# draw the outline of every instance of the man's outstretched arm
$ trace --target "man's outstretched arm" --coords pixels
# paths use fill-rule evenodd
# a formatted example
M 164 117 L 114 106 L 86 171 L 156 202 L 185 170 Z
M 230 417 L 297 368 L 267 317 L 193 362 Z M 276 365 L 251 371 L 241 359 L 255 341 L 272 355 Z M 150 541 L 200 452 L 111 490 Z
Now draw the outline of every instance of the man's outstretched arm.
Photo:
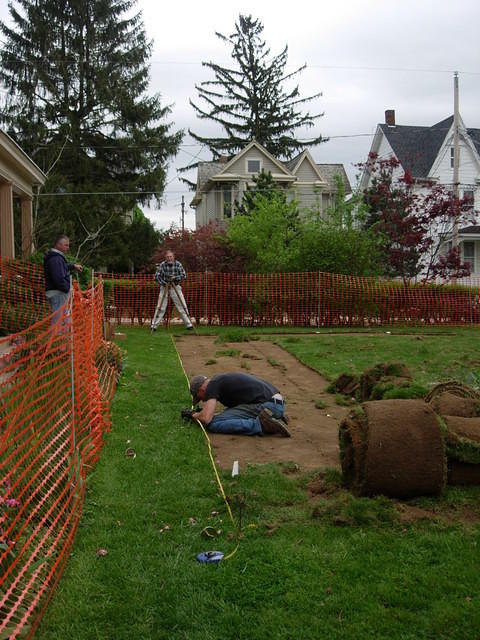
M 199 420 L 205 425 L 208 425 L 211 421 L 214 415 L 216 406 L 216 399 L 212 398 L 204 402 L 201 411 L 193 414 L 191 418 Z

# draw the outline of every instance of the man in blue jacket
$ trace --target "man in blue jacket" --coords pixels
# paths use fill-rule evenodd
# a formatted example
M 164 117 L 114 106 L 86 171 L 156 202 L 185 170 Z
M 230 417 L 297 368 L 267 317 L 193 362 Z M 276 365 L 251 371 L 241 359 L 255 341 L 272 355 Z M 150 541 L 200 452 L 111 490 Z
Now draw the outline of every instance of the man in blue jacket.
M 74 263 L 68 263 L 64 255 L 69 251 L 70 243 L 69 238 L 65 235 L 61 235 L 56 238 L 54 247 L 45 254 L 43 263 L 44 269 L 46 296 L 52 312 L 54 312 L 61 308 L 67 300 L 70 292 L 70 275 L 72 271 L 82 272 L 82 265 Z

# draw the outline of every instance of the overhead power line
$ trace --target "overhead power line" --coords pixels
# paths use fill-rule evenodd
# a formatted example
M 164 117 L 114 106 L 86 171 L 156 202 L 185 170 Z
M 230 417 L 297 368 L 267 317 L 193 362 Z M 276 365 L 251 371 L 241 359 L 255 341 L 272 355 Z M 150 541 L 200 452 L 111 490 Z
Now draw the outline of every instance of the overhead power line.
M 90 196 L 94 195 L 107 196 L 130 195 L 162 195 L 162 192 L 156 191 L 126 191 L 104 192 L 72 192 L 63 191 L 59 192 L 39 193 L 38 195 L 39 197 L 52 196 L 64 197 L 69 196 Z
M 99 191 L 83 192 L 59 192 L 39 193 L 37 197 L 57 197 L 80 196 L 108 196 L 131 195 L 154 195 L 171 196 L 188 195 L 194 198 L 195 192 L 187 189 L 181 190 L 169 190 L 161 193 L 154 191 L 126 191 L 104 192 Z M 473 183 L 463 182 L 459 182 L 459 187 L 474 189 L 477 185 Z M 319 189 L 318 194 L 313 188 L 311 192 L 301 192 L 305 195 L 316 195 L 321 196 L 323 192 Z M 208 192 L 217 195 L 225 192 L 220 189 L 213 189 Z M 255 189 L 252 193 L 258 194 L 271 192 L 268 190 Z M 295 185 L 290 189 L 295 192 Z M 442 183 L 444 186 L 451 183 Z
M 420 67 L 399 67 L 381 66 L 359 65 L 342 65 L 311 63 L 306 63 L 306 68 L 356 71 L 405 72 L 438 73 L 453 74 L 454 72 L 465 75 L 480 75 L 479 71 L 452 69 L 424 68 Z M 153 58 L 144 62 L 147 67 L 149 64 L 162 65 L 187 66 L 201 66 L 205 64 L 205 61 L 164 60 Z M 9 50 L 4 53 L 28 64 L 31 64 L 31 62 Z M 222 66 L 227 66 L 233 62 L 230 60 L 215 62 L 215 64 Z M 48 58 L 48 63 L 57 62 L 64 62 L 65 58 Z M 288 64 L 286 68 L 295 68 L 302 66 L 303 62 L 296 64 Z M 0 39 L 0 45 L 6 47 L 7 43 Z
M 66 145 L 47 143 L 49 144 L 39 144 L 37 148 L 58 148 L 63 147 L 69 149 L 112 149 L 119 152 L 142 149 L 156 149 L 163 148 L 165 145 L 128 145 L 124 147 L 118 147 L 114 145 Z M 324 136 L 325 141 L 344 138 L 346 139 L 362 137 L 373 137 L 376 133 L 359 133 L 357 134 L 327 135 Z M 208 149 L 207 144 L 195 143 L 190 144 L 183 144 L 179 146 L 179 150 L 195 147 L 198 147 Z M 296 140 L 301 144 L 306 144 L 311 140 L 309 138 L 304 139 L 300 138 Z

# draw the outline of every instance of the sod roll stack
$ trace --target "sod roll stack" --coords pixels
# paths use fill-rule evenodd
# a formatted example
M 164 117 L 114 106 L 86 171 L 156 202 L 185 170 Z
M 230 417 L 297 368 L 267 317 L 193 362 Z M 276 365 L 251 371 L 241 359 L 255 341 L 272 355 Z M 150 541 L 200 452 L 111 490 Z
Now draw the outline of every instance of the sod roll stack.
M 439 395 L 447 392 L 462 398 L 471 398 L 475 400 L 480 400 L 480 393 L 475 389 L 470 386 L 458 381 L 450 381 L 441 383 L 434 386 L 425 397 L 425 401 L 429 402 Z
M 480 418 L 452 416 L 442 416 L 446 426 L 445 438 L 448 463 L 448 480 L 449 484 L 475 485 L 480 484 Z
M 480 415 L 480 401 L 473 398 L 466 397 L 462 397 L 448 391 L 434 396 L 429 403 L 433 410 L 438 414 L 443 416 L 446 415 L 457 416 L 467 418 L 472 418 Z
M 469 386 L 459 382 L 452 381 L 438 385 L 431 390 L 425 399 L 436 413 L 440 416 L 444 426 L 445 436 L 446 452 L 448 463 L 448 483 L 455 485 L 480 485 L 480 395 L 478 391 Z
M 445 444 L 440 423 L 431 407 L 422 400 L 381 400 L 363 403 L 360 410 L 353 410 L 340 425 L 339 434 L 342 470 L 345 482 L 352 491 L 363 496 L 382 494 L 390 497 L 407 498 L 423 495 L 438 495 L 444 488 L 446 481 L 446 467 Z

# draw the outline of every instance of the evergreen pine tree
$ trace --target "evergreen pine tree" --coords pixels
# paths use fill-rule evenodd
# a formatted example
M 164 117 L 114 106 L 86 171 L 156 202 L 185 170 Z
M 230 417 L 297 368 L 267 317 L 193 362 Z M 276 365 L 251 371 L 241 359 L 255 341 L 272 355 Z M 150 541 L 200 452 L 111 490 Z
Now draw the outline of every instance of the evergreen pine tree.
M 0 55 L 0 80 L 7 92 L 0 119 L 1 124 L 48 176 L 35 216 L 36 246 L 48 245 L 57 231 L 70 234 L 73 247 L 82 245 L 82 258 L 88 259 L 120 229 L 122 215 L 138 203 L 146 203 L 154 196 L 160 198 L 164 188 L 168 158 L 176 154 L 183 133 L 170 133 L 171 124 L 164 122 L 171 108 L 162 106 L 159 95 L 147 96 L 151 44 L 146 37 L 141 13 L 131 14 L 137 0 L 12 0 L 9 6 L 13 27 L 0 22 L 4 42 Z
M 291 73 L 285 72 L 288 56 L 288 46 L 278 55 L 269 58 L 270 50 L 262 39 L 263 25 L 260 20 L 241 15 L 235 25 L 235 33 L 229 36 L 216 33 L 217 37 L 231 47 L 231 55 L 235 63 L 235 67 L 227 68 L 211 62 L 203 62 L 203 66 L 207 67 L 213 71 L 215 79 L 196 85 L 199 97 L 206 104 L 203 108 L 190 100 L 198 118 L 214 121 L 226 132 L 227 137 L 203 137 L 189 130 L 190 135 L 199 142 L 209 147 L 215 160 L 221 155 L 231 156 L 240 150 L 250 141 L 254 139 L 261 144 L 274 156 L 290 159 L 301 149 L 318 144 L 325 140 L 319 135 L 307 141 L 300 141 L 294 137 L 297 129 L 313 127 L 322 114 L 313 115 L 302 112 L 302 106 L 320 97 L 321 92 L 304 99 L 300 97 L 299 88 L 285 89 L 285 84 L 305 69 L 306 64 Z
M 260 173 L 252 177 L 253 185 L 244 192 L 242 202 L 238 205 L 236 214 L 245 215 L 249 215 L 257 206 L 259 197 L 268 200 L 272 200 L 276 198 L 280 198 L 286 202 L 286 194 L 273 179 L 272 175 L 270 171 L 266 172 L 263 168 Z

